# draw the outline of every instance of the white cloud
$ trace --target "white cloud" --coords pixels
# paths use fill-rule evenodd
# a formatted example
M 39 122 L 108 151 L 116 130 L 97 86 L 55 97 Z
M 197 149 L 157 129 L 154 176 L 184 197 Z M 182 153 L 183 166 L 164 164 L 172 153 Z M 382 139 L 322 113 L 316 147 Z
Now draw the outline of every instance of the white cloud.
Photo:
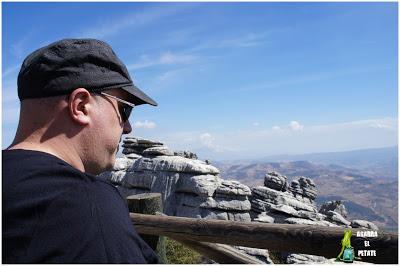
M 17 73 L 20 69 L 21 65 L 17 65 L 10 67 L 4 70 L 2 76 L 3 79 L 13 74 L 17 74 Z
M 271 34 L 268 32 L 259 32 L 255 33 L 248 33 L 244 35 L 229 39 L 222 40 L 222 41 L 216 46 L 220 48 L 231 47 L 252 47 L 264 44 L 264 43 L 267 42 L 266 36 L 267 37 Z
M 255 122 L 254 121 L 253 126 L 257 127 L 261 125 L 260 124 L 259 122 Z
M 301 125 L 298 121 L 291 121 L 289 125 L 291 129 L 291 130 L 296 131 L 302 131 L 304 127 L 305 126 Z
M 202 144 L 207 147 L 209 148 L 213 148 L 215 147 L 214 143 L 215 139 L 210 133 L 204 133 L 200 135 L 200 140 L 201 144 Z
M 182 11 L 189 6 L 184 5 L 180 5 L 170 4 L 168 6 L 156 7 L 138 12 L 133 13 L 117 18 L 113 18 L 109 19 L 103 18 L 102 23 L 91 27 L 86 29 L 81 32 L 80 36 L 100 39 L 104 39 L 117 34 L 125 31 L 143 27 L 147 25 L 176 14 Z
M 225 132 L 201 132 L 197 131 L 187 132 L 177 132 L 169 133 L 163 137 L 158 134 L 157 137 L 163 139 L 166 145 L 183 150 L 189 150 L 197 153 L 201 158 L 220 159 L 233 159 L 260 158 L 264 156 L 280 154 L 298 154 L 318 152 L 329 152 L 394 146 L 398 144 L 397 127 L 397 118 L 383 118 L 379 119 L 362 120 L 331 124 L 319 125 L 309 125 L 302 129 L 302 134 L 293 134 L 292 128 L 288 126 L 283 127 L 275 126 L 270 129 L 255 128 L 251 126 L 248 130 L 241 130 Z M 302 128 L 301 124 L 294 120 L 293 126 L 297 129 Z
M 141 122 L 143 121 L 138 121 L 134 122 L 134 128 L 152 129 L 154 129 L 156 126 L 157 125 L 153 122 L 146 120 L 145 121 Z
M 189 64 L 194 62 L 197 58 L 195 55 L 185 54 L 178 54 L 174 53 L 167 51 L 169 52 L 166 52 L 161 54 L 157 57 L 152 58 L 147 55 L 144 55 L 140 56 L 140 60 L 137 62 L 132 64 L 128 64 L 127 67 L 128 70 L 134 70 L 141 69 L 149 67 L 161 65 L 184 64 Z

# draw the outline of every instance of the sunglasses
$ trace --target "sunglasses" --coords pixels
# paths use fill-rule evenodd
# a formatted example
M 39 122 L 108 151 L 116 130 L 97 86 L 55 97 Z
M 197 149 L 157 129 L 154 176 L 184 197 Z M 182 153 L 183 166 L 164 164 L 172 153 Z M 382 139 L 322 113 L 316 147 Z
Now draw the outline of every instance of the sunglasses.
M 132 111 L 135 106 L 135 104 L 130 103 L 115 96 L 102 92 L 98 93 L 107 97 L 113 98 L 122 104 L 118 104 L 118 109 L 121 116 L 122 122 L 127 122 Z

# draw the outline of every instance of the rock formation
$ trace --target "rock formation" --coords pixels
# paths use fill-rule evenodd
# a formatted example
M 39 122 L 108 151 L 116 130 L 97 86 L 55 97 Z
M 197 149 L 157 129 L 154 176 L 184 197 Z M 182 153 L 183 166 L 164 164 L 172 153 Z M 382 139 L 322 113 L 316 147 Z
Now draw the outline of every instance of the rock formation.
M 208 162 L 198 160 L 197 154 L 187 151 L 172 151 L 161 142 L 144 139 L 127 137 L 123 144 L 123 157 L 116 160 L 113 170 L 102 174 L 102 176 L 112 181 L 118 188 L 123 196 L 149 192 L 157 192 L 162 194 L 164 213 L 168 215 L 197 218 L 270 223 L 281 223 L 362 228 L 377 230 L 377 226 L 370 222 L 361 220 L 346 221 L 347 213 L 341 201 L 326 202 L 318 211 L 314 201 L 317 195 L 316 186 L 312 180 L 304 176 L 297 177 L 289 183 L 287 177 L 276 172 L 267 172 L 264 178 L 264 185 L 251 188 L 237 181 L 221 179 L 219 170 Z M 324 263 L 329 261 L 323 257 L 300 254 L 285 254 L 283 258 L 287 263 Z M 244 252 L 255 257 L 265 263 L 272 263 L 267 251 L 263 250 L 241 247 L 236 247 L 240 252 Z

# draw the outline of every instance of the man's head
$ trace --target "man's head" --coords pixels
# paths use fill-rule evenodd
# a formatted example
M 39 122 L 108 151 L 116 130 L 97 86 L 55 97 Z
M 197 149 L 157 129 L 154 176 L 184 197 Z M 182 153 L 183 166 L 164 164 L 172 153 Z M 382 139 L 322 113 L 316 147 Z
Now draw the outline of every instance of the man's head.
M 112 167 L 122 134 L 128 134 L 132 130 L 128 118 L 133 106 L 143 104 L 157 105 L 157 103 L 135 86 L 125 66 L 115 54 L 109 45 L 101 41 L 90 39 L 67 39 L 53 43 L 30 54 L 24 61 L 18 77 L 18 94 L 21 101 L 21 110 L 20 121 L 15 142 L 22 142 L 28 139 L 35 140 L 42 145 L 51 145 L 53 149 L 71 149 L 76 152 L 82 162 L 85 171 L 93 174 L 97 174 Z M 56 145 L 63 142 L 65 145 Z M 59 150 L 55 152 L 64 152 Z

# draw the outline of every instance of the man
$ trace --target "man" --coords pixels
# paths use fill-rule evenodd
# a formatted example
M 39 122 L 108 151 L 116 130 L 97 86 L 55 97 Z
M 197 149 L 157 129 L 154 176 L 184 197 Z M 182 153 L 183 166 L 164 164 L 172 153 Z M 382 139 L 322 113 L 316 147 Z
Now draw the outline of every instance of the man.
M 66 39 L 51 44 L 32 53 L 24 60 L 18 78 L 18 93 L 21 104 L 20 118 L 15 138 L 11 146 L 2 152 L 3 184 L 3 263 L 157 263 L 157 256 L 137 234 L 130 219 L 125 201 L 110 183 L 95 176 L 113 166 L 122 134 L 129 134 L 132 129 L 128 119 L 133 107 L 142 104 L 158 104 L 134 85 L 125 66 L 118 58 L 108 44 L 94 39 Z

